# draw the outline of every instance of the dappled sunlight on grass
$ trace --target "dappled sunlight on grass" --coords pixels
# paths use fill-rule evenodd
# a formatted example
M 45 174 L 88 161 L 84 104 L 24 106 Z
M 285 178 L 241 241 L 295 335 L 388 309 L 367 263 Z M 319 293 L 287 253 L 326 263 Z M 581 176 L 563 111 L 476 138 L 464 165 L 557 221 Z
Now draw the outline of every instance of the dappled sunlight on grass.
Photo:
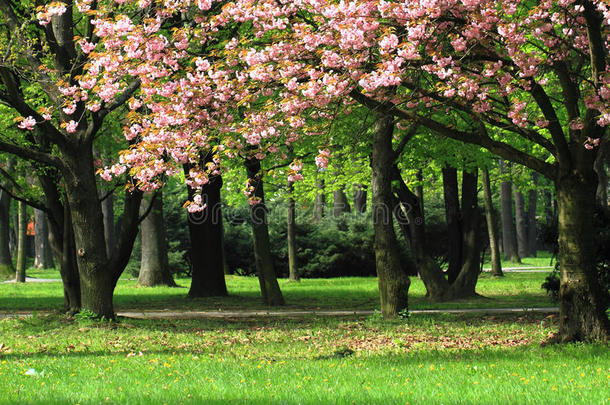
M 510 403 L 602 403 L 609 400 L 610 356 L 607 346 L 590 344 L 539 347 L 539 343 L 556 329 L 556 319 L 543 315 L 530 314 L 523 316 L 413 315 L 407 320 L 384 321 L 375 316 L 360 320 L 316 318 L 297 320 L 264 319 L 232 320 L 191 320 L 173 321 L 129 320 L 107 323 L 68 320 L 57 316 L 0 320 L 0 403 L 85 403 L 109 401 L 113 403 L 301 403 L 306 404 L 333 403 L 469 403 L 501 404 Z
M 253 277 L 227 276 L 229 297 L 214 297 L 191 299 L 186 297 L 190 280 L 186 279 L 176 279 L 180 288 L 159 287 L 147 288 L 138 287 L 134 280 L 120 280 L 116 289 L 114 302 L 117 310 L 136 309 L 233 310 L 245 309 L 250 310 L 267 308 L 260 298 L 258 279 Z M 480 308 L 509 307 L 526 308 L 538 306 L 549 306 L 553 304 L 540 286 L 545 278 L 546 273 L 507 273 L 505 277 L 499 278 L 485 274 L 481 275 L 476 291 L 485 297 L 444 303 L 429 303 L 425 297 L 425 289 L 421 281 L 414 277 L 409 292 L 411 309 L 435 308 Z M 299 283 L 289 282 L 285 278 L 279 281 L 287 302 L 285 309 L 332 309 L 367 310 L 379 308 L 379 301 L 377 279 L 372 277 L 355 277 L 351 278 L 316 279 L 304 279 Z M 61 283 L 27 283 L 22 285 L 10 284 L 0 284 L 0 307 L 2 311 L 31 310 L 57 310 L 62 306 L 63 295 Z

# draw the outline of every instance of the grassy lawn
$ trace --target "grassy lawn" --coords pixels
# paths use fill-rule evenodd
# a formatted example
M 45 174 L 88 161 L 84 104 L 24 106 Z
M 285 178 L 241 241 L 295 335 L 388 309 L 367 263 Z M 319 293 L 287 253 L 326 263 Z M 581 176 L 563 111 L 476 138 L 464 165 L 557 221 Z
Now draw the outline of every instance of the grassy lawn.
M 187 288 L 169 288 L 165 287 L 139 288 L 133 280 L 120 280 L 115 293 L 116 310 L 139 309 L 169 309 L 216 310 L 261 309 L 268 308 L 261 303 L 258 280 L 254 277 L 226 276 L 230 297 L 216 298 L 186 299 Z M 527 308 L 537 306 L 550 306 L 554 305 L 540 286 L 544 279 L 546 273 L 508 273 L 502 278 L 496 278 L 485 273 L 481 275 L 477 290 L 484 298 L 444 303 L 429 303 L 425 297 L 425 289 L 421 280 L 414 278 L 409 292 L 411 309 L 440 308 L 479 308 L 508 307 Z M 319 279 L 305 279 L 298 283 L 291 283 L 286 280 L 280 280 L 280 285 L 287 301 L 286 309 L 379 309 L 379 298 L 376 278 L 355 277 L 351 278 Z M 62 283 L 51 283 L 0 284 L 0 311 L 5 312 L 21 310 L 53 310 L 61 308 L 63 297 Z M 177 283 L 183 287 L 188 287 L 191 280 L 178 278 Z
M 521 259 L 521 263 L 512 262 L 504 259 L 503 255 L 501 255 L 501 259 L 502 267 L 545 267 L 554 266 L 557 260 L 557 256 L 555 258 L 551 252 L 543 251 L 537 251 L 537 257 L 526 257 Z M 491 268 L 491 259 L 488 253 L 485 258 L 484 264 L 484 268 Z
M 413 315 L 408 320 L 382 321 L 376 315 L 363 320 L 314 318 L 301 319 L 195 320 L 158 321 L 132 320 L 100 324 L 85 320 L 70 320 L 57 316 L 0 320 L 0 404 L 91 403 L 148 404 L 176 403 L 335 404 L 599 404 L 610 403 L 610 352 L 604 344 L 587 344 L 542 347 L 538 344 L 556 329 L 556 319 L 540 314 L 523 316 Z

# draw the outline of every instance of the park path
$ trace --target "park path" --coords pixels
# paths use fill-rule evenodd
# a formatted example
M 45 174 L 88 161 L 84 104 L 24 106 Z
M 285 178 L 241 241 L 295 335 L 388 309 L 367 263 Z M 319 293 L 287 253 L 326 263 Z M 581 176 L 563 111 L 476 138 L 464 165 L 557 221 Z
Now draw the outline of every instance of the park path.
M 276 311 L 270 310 L 240 311 L 174 311 L 168 310 L 134 311 L 117 311 L 117 316 L 126 318 L 137 319 L 207 319 L 218 318 L 222 319 L 237 318 L 296 318 L 313 316 L 332 317 L 352 316 L 361 317 L 367 317 L 375 314 L 376 310 L 280 310 Z M 558 307 L 536 307 L 532 308 L 482 308 L 460 309 L 432 309 L 414 310 L 408 311 L 412 314 L 466 314 L 470 313 L 479 314 L 514 314 L 539 313 L 558 313 Z M 35 313 L 39 315 L 49 315 L 50 311 L 21 311 L 0 313 L 0 318 L 29 317 Z

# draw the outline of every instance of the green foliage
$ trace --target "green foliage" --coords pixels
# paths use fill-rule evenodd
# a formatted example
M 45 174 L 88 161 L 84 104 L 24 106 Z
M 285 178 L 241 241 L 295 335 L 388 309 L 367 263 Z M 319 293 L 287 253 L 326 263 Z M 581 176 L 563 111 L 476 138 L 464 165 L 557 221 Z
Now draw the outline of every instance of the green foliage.
M 312 212 L 306 209 L 298 213 L 296 221 L 297 263 L 301 277 L 309 278 L 351 276 L 375 276 L 375 257 L 373 248 L 374 234 L 370 214 L 345 214 L 338 218 L 327 217 L 318 222 L 312 221 Z M 247 206 L 239 209 L 229 208 L 225 210 L 225 251 L 229 268 L 232 273 L 243 275 L 253 275 L 256 271 L 253 255 L 251 230 Z M 272 206 L 270 213 L 269 230 L 272 253 L 277 274 L 282 277 L 288 277 L 288 267 L 285 212 L 283 205 L 278 204 Z M 405 245 L 401 243 L 401 252 L 405 263 L 408 259 L 408 253 Z

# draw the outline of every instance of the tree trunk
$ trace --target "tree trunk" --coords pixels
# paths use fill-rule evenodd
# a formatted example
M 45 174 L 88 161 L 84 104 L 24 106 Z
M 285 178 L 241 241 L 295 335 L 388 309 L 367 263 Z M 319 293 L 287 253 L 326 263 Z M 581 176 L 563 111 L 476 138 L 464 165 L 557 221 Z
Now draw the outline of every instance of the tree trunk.
M 525 209 L 525 201 L 523 193 L 513 183 L 513 194 L 515 205 L 515 221 L 516 225 L 517 247 L 518 254 L 520 258 L 526 257 L 528 252 L 528 243 L 527 220 Z
M 333 191 L 333 216 L 338 217 L 345 213 L 349 213 L 351 211 L 347 197 L 342 188 L 341 190 L 337 190 Z
M 496 223 L 496 215 L 493 207 L 492 200 L 491 186 L 490 184 L 489 171 L 487 168 L 482 171 L 482 177 L 484 196 L 485 210 L 491 257 L 491 274 L 495 276 L 503 276 L 501 265 L 497 228 Z
M 289 275 L 289 281 L 300 281 L 298 270 L 296 253 L 297 249 L 296 239 L 295 218 L 295 201 L 293 195 L 294 188 L 292 183 L 294 182 L 288 181 L 287 185 L 289 194 L 287 201 L 288 204 L 287 209 L 287 237 L 288 253 Z
M 63 226 L 63 230 L 61 233 L 61 238 L 57 238 L 56 256 L 58 257 L 60 274 L 62 279 L 64 294 L 64 311 L 70 314 L 75 314 L 81 310 L 82 300 L 80 278 L 78 268 L 75 243 L 70 210 L 66 202 L 64 203 Z M 59 234 L 59 230 L 53 232 L 54 226 L 50 224 L 50 242 L 53 247 L 55 232 Z
M 44 192 L 47 211 L 48 235 L 49 245 L 55 257 L 63 283 L 64 299 L 64 311 L 71 315 L 80 311 L 81 307 L 80 279 L 76 259 L 76 249 L 73 234 L 70 210 L 65 195 L 62 199 L 58 189 L 59 175 L 53 170 L 48 170 L 38 175 L 39 181 Z
M 224 296 L 228 295 L 226 284 L 224 267 L 225 263 L 224 255 L 223 232 L 221 199 L 222 177 L 218 175 L 211 175 L 208 183 L 203 186 L 201 191 L 202 201 L 207 206 L 200 212 L 188 213 L 188 224 L 191 243 L 190 253 L 192 270 L 192 280 L 188 296 L 195 297 Z M 207 154 L 203 160 L 204 164 L 212 160 L 212 154 Z M 194 196 L 194 191 L 188 186 L 188 194 L 191 201 Z M 185 166 L 185 173 L 189 173 L 189 168 Z
M 0 193 L 0 280 L 8 279 L 15 276 L 15 269 L 13 265 L 11 255 L 9 243 L 10 225 L 10 197 L 3 189 Z
M 394 127 L 394 118 L 378 111 L 374 128 L 371 164 L 372 168 L 372 208 L 375 237 L 374 246 L 382 313 L 384 317 L 389 318 L 396 317 L 403 310 L 408 309 L 408 291 L 411 282 L 401 266 L 398 244 L 394 230 L 391 210 L 393 206 L 392 183 L 392 169 L 394 162 L 394 153 L 392 147 L 392 139 Z
M 102 211 L 97 188 L 93 160 L 92 147 L 87 141 L 62 152 L 62 159 L 66 166 L 63 170 L 63 175 L 68 202 L 70 207 L 81 287 L 82 309 L 89 311 L 97 316 L 110 319 L 114 318 L 113 293 L 117 281 L 128 262 L 138 230 L 139 219 L 138 214 L 141 197 L 141 192 L 137 190 L 126 193 L 124 206 L 125 206 L 117 248 L 112 258 L 108 258 L 107 254 Z
M 556 181 L 558 203 L 560 279 L 561 283 L 559 296 L 560 304 L 560 317 L 559 340 L 565 342 L 587 340 L 607 340 L 610 330 L 610 323 L 606 314 L 607 303 L 603 298 L 597 275 L 595 259 L 596 255 L 593 215 L 597 182 L 592 167 L 587 170 L 583 163 L 578 170 L 573 170 L 562 176 L 561 173 Z
M 462 261 L 460 271 L 457 277 L 450 287 L 447 297 L 451 299 L 471 297 L 476 295 L 475 289 L 480 271 L 479 265 L 480 251 L 480 239 L 479 235 L 480 223 L 480 216 L 478 208 L 478 169 L 475 167 L 473 172 L 463 171 L 461 216 L 462 242 L 461 255 Z
M 354 212 L 358 212 L 362 213 L 366 212 L 367 192 L 365 186 L 361 184 L 354 184 L 353 189 L 353 202 Z
M 424 248 L 425 244 L 425 225 L 419 205 L 419 199 L 409 188 L 402 177 L 398 168 L 394 165 L 393 172 L 393 179 L 397 185 L 394 191 L 398 198 L 402 206 L 402 212 L 395 211 L 395 216 L 402 214 L 398 220 L 402 231 L 406 239 L 410 241 L 410 248 L 415 260 L 415 266 L 425 285 L 427 297 L 433 302 L 444 301 L 449 285 L 440 267 L 434 259 L 427 254 Z
M 598 177 L 598 185 L 596 191 L 596 198 L 600 207 L 608 214 L 610 214 L 610 207 L 608 199 L 608 190 L 609 180 L 607 172 L 607 167 L 610 166 L 610 140 L 607 139 L 601 143 L 594 166 L 596 172 Z
M 167 242 L 165 234 L 165 226 L 163 214 L 163 200 L 161 191 L 156 191 L 156 198 L 153 193 L 148 193 L 143 197 L 140 209 L 140 215 L 144 215 L 152 204 L 152 206 L 146 217 L 141 223 L 141 259 L 139 275 L 137 283 L 138 286 L 148 287 L 161 285 L 172 286 L 176 286 L 169 268 L 169 263 L 167 253 Z
M 101 203 L 101 205 L 104 223 L 104 235 L 106 243 L 107 253 L 107 257 L 112 257 L 116 242 L 116 238 L 114 218 L 114 195 L 110 193 Z
M 34 208 L 34 233 L 35 255 L 34 267 L 44 269 L 53 268 L 54 266 L 53 260 L 48 241 L 48 227 L 46 215 L 43 211 Z
M 285 302 L 278 283 L 271 254 L 267 218 L 267 209 L 264 202 L 264 196 L 263 183 L 260 162 L 257 158 L 252 157 L 245 160 L 245 164 L 250 186 L 253 187 L 253 203 L 250 205 L 253 236 L 255 261 L 262 295 L 264 302 L 268 305 L 284 305 Z
M 424 209 L 424 205 L 423 182 L 423 171 L 420 167 L 416 173 L 417 185 L 415 188 L 415 194 L 417 197 L 419 205 L 419 211 L 423 221 L 423 219 L 425 214 Z
M 444 198 L 446 218 L 448 233 L 448 268 L 447 272 L 448 280 L 450 284 L 454 282 L 458 275 L 462 266 L 462 232 L 460 222 L 460 217 L 457 174 L 457 169 L 450 167 L 444 167 L 442 170 Z
M 504 258 L 513 262 L 520 262 L 520 259 L 517 253 L 515 229 L 513 222 L 512 205 L 512 186 L 510 181 L 503 179 L 500 186 L 501 208 L 502 237 Z M 502 174 L 506 174 L 509 172 L 508 163 L 500 159 L 500 169 Z
M 532 175 L 532 180 L 535 187 L 529 191 L 528 196 L 528 209 L 527 214 L 528 222 L 527 226 L 528 232 L 527 242 L 528 250 L 528 256 L 533 257 L 537 257 L 537 223 L 536 219 L 537 203 L 538 193 L 537 189 L 538 181 L 538 174 L 534 172 Z
M 313 217 L 314 221 L 318 221 L 322 219 L 324 215 L 325 195 L 324 191 L 325 189 L 325 183 L 323 179 L 316 180 L 316 186 L 317 190 L 314 202 Z
M 18 234 L 17 251 L 16 274 L 16 282 L 26 282 L 26 259 L 27 251 L 26 253 L 27 231 L 27 218 L 26 203 L 19 201 L 18 204 Z

